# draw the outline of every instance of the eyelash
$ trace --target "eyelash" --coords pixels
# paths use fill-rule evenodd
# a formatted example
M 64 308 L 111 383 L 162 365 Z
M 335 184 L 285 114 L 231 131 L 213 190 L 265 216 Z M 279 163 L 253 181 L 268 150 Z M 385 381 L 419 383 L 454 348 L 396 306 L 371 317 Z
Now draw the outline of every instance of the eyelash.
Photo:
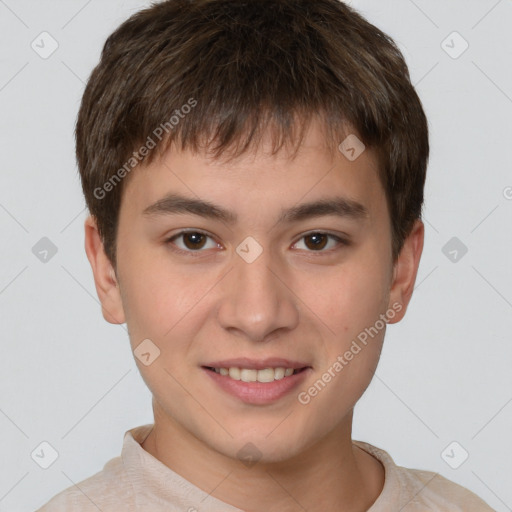
M 179 248 L 174 245 L 173 241 L 187 234 L 197 234 L 205 236 L 213 240 L 213 237 L 209 234 L 203 231 L 195 229 L 196 230 L 190 230 L 182 231 L 165 240 L 165 243 L 172 246 L 172 250 L 179 254 L 183 254 L 194 257 L 201 257 L 201 253 L 207 251 L 200 249 L 196 251 L 190 250 L 184 250 Z M 312 231 L 301 236 L 298 241 L 293 244 L 294 245 L 303 239 L 313 235 L 325 235 L 336 241 L 341 246 L 346 246 L 350 245 L 350 241 L 328 232 L 318 231 Z M 315 251 L 311 250 L 307 250 L 306 252 L 313 254 L 317 253 L 319 255 L 327 253 L 328 254 L 338 249 L 340 247 L 332 249 Z

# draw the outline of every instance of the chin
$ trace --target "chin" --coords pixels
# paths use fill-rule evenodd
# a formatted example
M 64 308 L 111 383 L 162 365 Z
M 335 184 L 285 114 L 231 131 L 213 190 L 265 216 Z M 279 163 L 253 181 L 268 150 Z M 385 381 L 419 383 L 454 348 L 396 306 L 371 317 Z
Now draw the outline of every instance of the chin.
M 293 458 L 298 455 L 307 448 L 306 442 L 307 440 L 304 433 L 291 433 L 285 430 L 279 431 L 279 427 L 273 433 L 272 431 L 279 422 L 278 420 L 271 429 L 265 428 L 254 430 L 250 433 L 246 432 L 240 432 L 238 436 L 232 431 L 233 438 L 223 439 L 221 443 L 216 443 L 212 447 L 224 455 L 234 459 L 249 461 L 247 465 L 250 466 L 252 461 L 266 464 L 281 463 Z

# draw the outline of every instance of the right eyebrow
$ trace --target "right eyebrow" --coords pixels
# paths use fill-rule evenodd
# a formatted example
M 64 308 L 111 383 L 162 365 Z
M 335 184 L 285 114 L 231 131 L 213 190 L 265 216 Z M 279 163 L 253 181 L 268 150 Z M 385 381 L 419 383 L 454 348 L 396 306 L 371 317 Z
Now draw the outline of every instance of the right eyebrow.
M 188 213 L 203 217 L 222 221 L 233 225 L 237 219 L 237 215 L 219 206 L 207 201 L 190 198 L 176 194 L 169 194 L 155 203 L 147 207 L 143 212 L 143 216 L 152 216 L 167 215 L 183 213 Z

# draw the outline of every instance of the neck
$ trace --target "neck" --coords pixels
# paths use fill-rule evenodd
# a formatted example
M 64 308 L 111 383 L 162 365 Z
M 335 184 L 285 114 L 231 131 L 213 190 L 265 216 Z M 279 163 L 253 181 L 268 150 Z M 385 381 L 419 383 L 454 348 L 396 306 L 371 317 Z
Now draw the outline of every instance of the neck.
M 352 410 L 346 419 L 326 436 L 292 459 L 276 462 L 245 465 L 239 460 L 226 456 L 212 449 L 155 408 L 155 422 L 153 430 L 142 444 L 142 448 L 187 480 L 212 496 L 239 509 L 254 512 L 296 512 L 307 510 L 311 512 L 342 509 L 346 512 L 362 512 L 368 510 L 383 489 L 384 471 L 379 461 L 353 444 L 351 438 Z

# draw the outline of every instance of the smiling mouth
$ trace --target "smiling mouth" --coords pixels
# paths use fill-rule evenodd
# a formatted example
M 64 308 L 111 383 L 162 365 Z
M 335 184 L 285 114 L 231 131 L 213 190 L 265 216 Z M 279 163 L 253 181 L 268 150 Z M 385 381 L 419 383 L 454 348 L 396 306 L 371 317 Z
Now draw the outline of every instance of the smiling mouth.
M 291 368 L 280 367 L 272 368 L 265 368 L 260 370 L 236 367 L 222 368 L 206 367 L 205 368 L 210 371 L 214 372 L 232 380 L 247 382 L 269 383 L 277 380 L 281 380 L 304 371 L 310 367 L 296 368 L 297 369 Z

